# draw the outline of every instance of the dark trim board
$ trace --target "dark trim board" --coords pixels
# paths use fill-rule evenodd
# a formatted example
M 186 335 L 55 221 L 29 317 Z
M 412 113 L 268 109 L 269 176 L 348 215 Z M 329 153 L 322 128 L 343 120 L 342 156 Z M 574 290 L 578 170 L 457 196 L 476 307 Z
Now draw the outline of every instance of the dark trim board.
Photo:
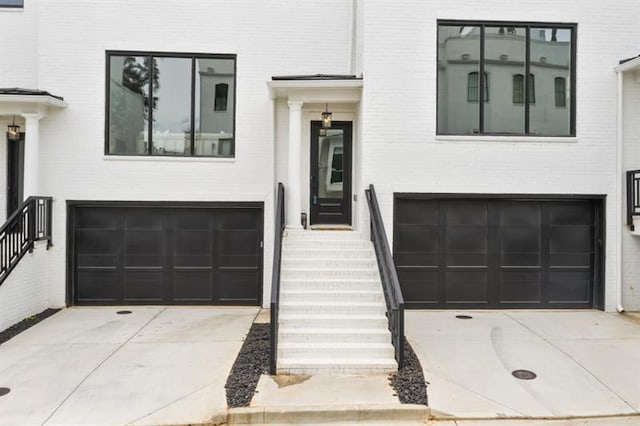
M 76 305 L 242 305 L 258 306 L 262 305 L 263 276 L 264 202 L 252 202 L 100 201 L 68 200 L 67 205 L 67 237 L 66 300 L 67 306 Z M 115 281 L 124 288 L 125 274 L 144 273 L 145 268 L 162 274 L 163 288 L 167 289 L 159 299 L 123 297 L 79 300 L 78 285 L 75 281 L 81 264 L 78 260 L 78 252 L 83 249 L 76 246 L 78 235 L 76 225 L 83 216 L 78 216 L 83 209 L 121 219 L 113 219 L 118 225 L 108 229 L 118 234 L 133 231 L 134 238 L 139 229 L 126 227 L 124 218 L 134 214 L 146 224 L 146 217 L 161 216 L 162 226 L 154 231 L 165 247 L 153 268 L 143 264 L 131 266 L 124 260 L 126 256 L 132 256 L 133 252 L 125 253 L 125 236 L 115 237 L 110 253 L 121 260 L 114 261 L 120 266 L 107 266 L 106 269 L 118 269 L 120 277 Z M 182 274 L 181 281 L 187 280 L 187 288 L 191 285 L 189 273 L 199 273 L 213 277 L 213 286 L 209 296 L 194 295 L 178 296 L 178 274 Z M 204 217 L 208 242 L 202 242 L 197 236 L 201 231 L 194 232 L 189 228 L 200 229 L 190 224 L 185 227 L 177 222 L 185 224 L 185 213 L 189 217 Z M 204 243 L 211 255 L 204 253 L 204 263 L 191 262 L 192 255 L 185 254 L 184 247 L 190 247 L 193 242 L 193 248 Z M 244 289 L 247 285 L 251 288 L 258 287 L 247 296 L 235 294 L 236 289 Z M 235 284 L 222 288 L 224 282 L 239 282 L 240 288 Z M 190 235 L 196 235 L 195 240 L 183 241 Z M 93 226 L 84 227 L 93 233 Z M 180 237 L 182 242 L 178 243 L 179 228 L 181 233 Z M 93 268 L 85 263 L 83 269 Z M 200 253 L 194 248 L 196 256 Z
M 605 195 L 561 194 L 464 194 L 442 193 L 394 193 L 394 258 L 402 286 L 404 276 L 407 281 L 403 290 L 406 306 L 411 308 L 460 309 L 532 308 L 537 309 L 604 309 L 605 283 Z M 466 282 L 467 278 L 484 282 L 485 290 L 473 289 L 472 281 Z M 485 257 L 481 260 L 470 260 L 478 246 Z M 580 219 L 562 219 L 569 211 L 581 213 Z M 537 261 L 523 259 L 526 252 L 540 256 Z M 457 288 L 467 288 L 478 297 L 469 296 Z M 474 223 L 475 207 L 483 218 Z M 478 245 L 468 248 L 468 243 L 475 239 Z M 466 217 L 463 222 L 451 224 L 450 220 L 460 221 L 459 217 Z M 517 218 L 513 223 L 513 211 L 519 211 Z M 404 210 L 398 213 L 402 200 Z M 452 214 L 459 219 L 447 219 Z M 533 242 L 532 250 L 526 241 Z

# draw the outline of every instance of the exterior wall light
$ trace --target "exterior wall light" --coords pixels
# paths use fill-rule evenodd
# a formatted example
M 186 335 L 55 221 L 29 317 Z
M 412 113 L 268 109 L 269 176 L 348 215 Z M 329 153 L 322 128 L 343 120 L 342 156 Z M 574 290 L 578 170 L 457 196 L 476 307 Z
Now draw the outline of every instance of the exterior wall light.
M 8 132 L 7 130 L 8 135 L 8 139 L 12 141 L 18 141 L 20 138 L 20 126 L 15 124 L 15 115 L 13 118 L 13 124 L 8 125 Z
M 326 104 L 325 107 L 325 112 L 322 113 L 322 128 L 325 129 L 331 128 L 332 120 L 332 113 L 328 111 L 328 104 Z

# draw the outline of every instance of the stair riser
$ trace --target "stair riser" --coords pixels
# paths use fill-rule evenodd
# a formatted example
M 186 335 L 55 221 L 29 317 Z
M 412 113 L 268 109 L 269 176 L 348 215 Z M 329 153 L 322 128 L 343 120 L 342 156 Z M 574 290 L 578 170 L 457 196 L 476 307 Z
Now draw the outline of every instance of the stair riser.
M 389 348 L 352 348 L 348 349 L 336 348 L 294 348 L 278 349 L 278 357 L 294 357 L 300 359 L 308 358 L 315 359 L 322 359 L 329 360 L 337 358 L 341 359 L 345 358 L 358 359 L 384 359 L 393 358 L 394 354 L 393 347 L 389 345 Z
M 368 260 L 375 259 L 375 255 L 373 250 L 366 249 L 344 249 L 340 250 L 336 249 L 320 249 L 312 250 L 299 248 L 301 249 L 283 249 L 282 254 L 282 259 L 291 258 L 311 258 L 315 259 L 320 258 L 354 259 Z
M 286 231 L 284 238 L 289 241 L 294 240 L 310 241 L 317 240 L 364 240 L 362 234 L 358 232 L 348 231 Z
M 387 343 L 391 342 L 391 338 L 390 333 L 345 333 L 303 333 L 281 332 L 280 331 L 278 339 L 279 344 L 282 343 Z
M 342 290 L 363 291 L 381 291 L 381 285 L 379 282 L 371 281 L 305 281 L 301 279 L 295 281 L 288 281 L 282 280 L 280 284 L 281 293 L 287 290 L 299 290 L 322 291 L 338 291 Z
M 327 291 L 322 293 L 293 293 L 281 292 L 280 297 L 281 303 L 285 303 L 306 302 L 310 300 L 321 302 L 363 302 L 367 303 L 378 302 L 384 302 L 384 298 L 382 292 L 358 293 L 348 293 L 346 294 L 337 292 Z
M 279 319 L 279 326 L 283 328 L 293 328 L 297 327 L 306 328 L 363 328 L 386 329 L 388 325 L 388 322 L 386 318 L 366 319 L 357 318 L 341 319 L 329 319 L 325 318 L 321 319 L 311 318 L 300 318 L 292 319 L 282 318 L 282 314 Z
M 397 371 L 397 364 L 388 363 L 390 364 L 383 366 L 376 364 L 370 364 L 360 363 L 357 367 L 349 366 L 329 366 L 321 364 L 308 365 L 302 364 L 298 364 L 278 363 L 277 369 L 279 374 L 304 375 L 327 374 L 382 374 L 391 373 Z
M 282 268 L 281 273 L 281 280 L 302 280 L 306 279 L 331 280 L 342 279 L 371 280 L 378 278 L 378 270 L 311 270 L 301 270 Z
M 311 258 L 307 259 L 293 258 L 282 258 L 282 268 L 324 270 L 322 269 L 338 270 L 361 269 L 371 269 L 377 272 L 377 264 L 375 260 L 371 259 L 359 260 L 361 259 L 317 259 Z
M 283 243 L 283 250 L 327 250 L 334 249 L 332 250 L 371 249 L 371 242 L 360 240 L 316 240 L 312 241 L 296 240 L 285 240 Z
M 297 305 L 289 306 L 281 304 L 279 312 L 283 315 L 301 315 L 305 314 L 316 315 L 383 315 L 386 311 L 385 305 L 373 306 L 304 306 Z

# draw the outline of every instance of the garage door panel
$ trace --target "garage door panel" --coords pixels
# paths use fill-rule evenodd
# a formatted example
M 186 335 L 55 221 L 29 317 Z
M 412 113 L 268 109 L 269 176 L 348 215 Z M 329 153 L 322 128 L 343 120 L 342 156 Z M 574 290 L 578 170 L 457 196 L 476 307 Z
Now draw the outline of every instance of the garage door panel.
M 550 303 L 556 303 L 561 302 L 568 303 L 589 304 L 591 296 L 591 271 L 587 269 L 583 270 L 559 270 L 549 272 L 549 282 L 548 295 Z
M 221 268 L 220 275 L 221 286 L 220 287 L 220 301 L 228 303 L 251 304 L 256 304 L 258 301 L 258 294 L 260 287 L 260 278 L 258 270 L 238 270 Z
M 502 271 L 500 274 L 500 295 L 499 297 L 500 303 L 541 303 L 541 291 L 542 277 L 540 271 L 525 271 L 519 270 L 517 271 Z
M 419 194 L 411 194 L 405 199 L 396 194 L 394 211 L 400 220 L 394 223 L 394 259 L 406 304 L 410 307 L 499 307 L 520 308 L 593 307 L 596 282 L 601 275 L 597 271 L 601 255 L 595 243 L 601 224 L 595 223 L 601 203 L 587 199 L 527 199 L 523 197 L 507 199 L 480 198 L 454 199 L 450 197 L 434 198 L 429 193 L 421 200 Z M 429 225 L 419 223 L 427 216 Z
M 430 202 L 426 200 L 398 200 L 398 204 L 395 210 L 396 212 L 396 220 L 398 225 L 410 225 L 414 224 L 421 225 L 439 225 L 439 208 L 437 202 Z
M 541 261 L 541 252 L 540 227 L 526 226 L 503 226 L 500 240 L 501 248 L 501 266 L 539 266 Z
M 488 289 L 488 276 L 487 271 L 446 271 L 446 298 L 448 302 L 455 303 L 487 303 L 489 298 Z
M 125 269 L 124 276 L 124 302 L 149 302 L 162 303 L 164 298 L 164 283 L 162 269 L 158 268 L 154 270 L 142 269 L 144 270 L 129 269 Z
M 473 225 L 486 226 L 488 222 L 488 215 L 487 202 L 476 200 L 449 200 L 447 203 L 446 216 L 447 224 L 450 226 L 469 226 Z
M 431 268 L 420 268 L 402 267 L 398 269 L 398 277 L 401 284 L 401 289 L 403 296 L 406 300 L 410 300 L 415 303 L 438 303 L 438 278 L 439 274 L 437 269 Z
M 503 226 L 530 227 L 539 228 L 541 223 L 541 211 L 539 203 L 535 202 L 514 202 L 504 201 L 500 203 L 500 224 Z
M 259 226 L 255 213 L 252 209 L 227 209 L 221 208 L 216 213 L 216 222 L 218 229 L 222 230 L 237 229 L 257 229 Z
M 78 256 L 77 263 L 79 267 L 88 266 L 115 266 L 118 261 L 118 239 L 114 232 L 106 230 L 79 230 L 77 236 L 77 244 L 79 252 L 83 254 Z
M 79 301 L 108 302 L 115 302 L 122 298 L 121 287 L 113 285 L 120 280 L 120 273 L 115 268 L 102 268 L 80 269 L 77 274 L 77 280 L 78 284 L 77 297 Z
M 173 275 L 173 292 L 174 300 L 179 302 L 198 301 L 213 301 L 214 297 L 213 290 L 213 283 L 214 277 L 212 268 L 206 269 L 197 268 L 199 269 L 176 269 Z

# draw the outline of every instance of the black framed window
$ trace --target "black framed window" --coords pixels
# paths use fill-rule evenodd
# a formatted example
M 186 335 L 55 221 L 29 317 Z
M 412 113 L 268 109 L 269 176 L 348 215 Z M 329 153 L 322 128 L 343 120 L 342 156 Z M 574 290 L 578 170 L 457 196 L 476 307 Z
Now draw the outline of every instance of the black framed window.
M 554 81 L 555 97 L 555 103 L 556 107 L 566 107 L 566 79 L 563 77 L 555 77 Z
M 479 76 L 478 72 L 473 71 L 468 74 L 467 83 L 467 102 L 478 102 L 479 98 L 478 87 L 479 89 Z M 484 75 L 484 102 L 489 102 L 488 77 L 487 72 Z
M 214 111 L 227 111 L 227 105 L 228 93 L 229 85 L 225 83 L 220 83 L 215 85 L 215 98 Z
M 513 104 L 523 104 L 525 101 L 525 89 L 524 76 L 521 74 L 515 74 L 513 77 Z M 535 103 L 535 78 L 533 74 L 529 74 L 529 77 L 527 85 L 527 89 L 529 97 L 529 103 Z
M 152 52 L 132 52 L 108 51 L 106 61 L 107 72 L 106 115 L 106 140 L 105 153 L 111 155 L 139 155 L 233 157 L 235 152 L 235 89 L 236 55 L 181 54 Z
M 24 1 L 22 0 L 0 0 L 0 8 L 23 8 L 24 6 Z
M 575 136 L 575 126 L 576 24 L 557 23 L 438 20 L 437 69 L 437 135 L 511 135 L 534 136 Z M 491 88 L 491 105 L 487 102 L 489 98 L 489 75 L 494 83 Z M 566 108 L 559 108 L 563 103 Z

